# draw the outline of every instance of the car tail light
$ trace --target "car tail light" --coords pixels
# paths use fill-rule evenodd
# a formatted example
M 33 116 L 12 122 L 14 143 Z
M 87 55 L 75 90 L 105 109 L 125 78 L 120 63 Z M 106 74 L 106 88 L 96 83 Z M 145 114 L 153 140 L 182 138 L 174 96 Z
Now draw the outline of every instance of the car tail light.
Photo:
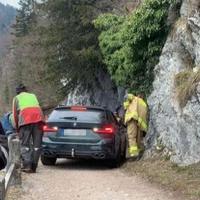
M 57 132 L 58 131 L 58 127 L 54 126 L 55 127 L 49 127 L 48 125 L 44 125 L 43 128 L 43 132 Z
M 80 106 L 72 106 L 71 109 L 73 111 L 86 111 L 88 109 L 86 107 Z
M 93 128 L 93 130 L 95 133 L 104 134 L 111 134 L 115 133 L 115 128 L 112 124 L 108 124 L 106 125 L 105 125 L 99 128 Z

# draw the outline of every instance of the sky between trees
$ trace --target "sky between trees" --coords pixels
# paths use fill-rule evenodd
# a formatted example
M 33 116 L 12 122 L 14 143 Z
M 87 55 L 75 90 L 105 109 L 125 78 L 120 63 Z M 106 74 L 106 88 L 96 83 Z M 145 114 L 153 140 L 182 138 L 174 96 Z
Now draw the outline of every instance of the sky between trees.
M 18 8 L 20 6 L 18 4 L 19 0 L 0 0 L 0 2 L 6 5 L 7 4 L 11 5 Z

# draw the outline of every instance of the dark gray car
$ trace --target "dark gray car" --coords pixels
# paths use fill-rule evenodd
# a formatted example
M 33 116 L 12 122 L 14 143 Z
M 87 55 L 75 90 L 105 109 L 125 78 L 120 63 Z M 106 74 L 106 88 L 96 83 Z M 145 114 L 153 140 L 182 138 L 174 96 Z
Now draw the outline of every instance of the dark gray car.
M 43 142 L 43 148 L 41 158 L 42 163 L 45 165 L 54 165 L 57 158 L 79 158 L 90 159 L 107 160 L 110 166 L 117 167 L 124 158 L 125 160 L 126 148 L 126 135 L 124 129 L 118 122 L 112 112 L 106 109 L 96 107 L 74 106 L 67 107 L 63 106 L 55 109 L 50 115 L 48 120 L 46 124 L 43 128 L 44 133 Z

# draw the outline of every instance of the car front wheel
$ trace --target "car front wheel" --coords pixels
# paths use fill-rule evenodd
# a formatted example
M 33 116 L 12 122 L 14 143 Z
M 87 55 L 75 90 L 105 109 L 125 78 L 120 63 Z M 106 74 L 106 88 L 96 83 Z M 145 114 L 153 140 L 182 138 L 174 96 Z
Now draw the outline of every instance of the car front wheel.
M 55 157 L 47 157 L 43 155 L 41 155 L 41 161 L 43 165 L 47 165 L 50 166 L 55 165 L 56 161 L 57 158 Z

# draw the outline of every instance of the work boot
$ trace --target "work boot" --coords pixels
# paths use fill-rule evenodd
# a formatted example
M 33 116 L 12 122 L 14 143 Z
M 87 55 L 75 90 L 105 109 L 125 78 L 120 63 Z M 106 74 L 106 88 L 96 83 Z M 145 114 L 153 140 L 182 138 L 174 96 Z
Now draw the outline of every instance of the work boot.
M 37 165 L 38 164 L 33 163 L 31 168 L 34 174 L 35 172 L 36 174 Z
M 144 153 L 144 149 L 138 149 L 138 154 L 133 156 L 129 156 L 129 159 L 127 160 L 132 161 L 138 161 L 142 158 Z
M 26 163 L 24 162 L 21 168 L 21 171 L 27 173 L 33 173 L 32 166 L 30 163 Z
M 22 170 L 21 168 L 22 172 L 29 173 L 34 173 L 32 169 L 30 168 L 22 168 Z
M 139 154 L 139 150 L 137 146 L 138 145 L 134 145 L 130 147 L 129 148 L 129 153 L 130 157 L 137 157 Z

